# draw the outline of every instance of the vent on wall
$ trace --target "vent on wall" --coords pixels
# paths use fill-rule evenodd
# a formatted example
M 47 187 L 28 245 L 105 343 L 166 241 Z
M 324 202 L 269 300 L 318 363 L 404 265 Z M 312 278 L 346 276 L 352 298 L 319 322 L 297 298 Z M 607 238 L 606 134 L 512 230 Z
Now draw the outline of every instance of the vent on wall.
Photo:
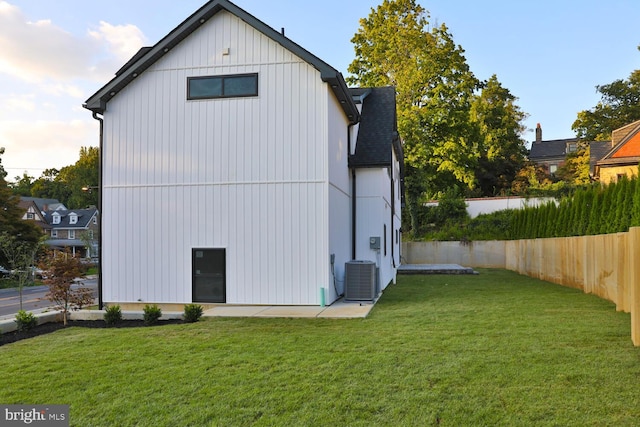
M 377 295 L 377 269 L 375 263 L 370 261 L 350 261 L 345 264 L 345 300 L 368 301 L 373 301 Z

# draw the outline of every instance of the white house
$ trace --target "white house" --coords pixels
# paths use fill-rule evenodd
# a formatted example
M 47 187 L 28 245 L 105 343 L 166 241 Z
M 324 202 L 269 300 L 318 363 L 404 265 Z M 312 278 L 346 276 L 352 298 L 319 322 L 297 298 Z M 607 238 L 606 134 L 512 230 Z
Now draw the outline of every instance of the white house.
M 378 267 L 381 290 L 394 280 L 400 260 L 400 222 L 402 194 L 402 149 L 396 129 L 394 88 L 348 89 L 340 72 L 227 0 L 211 0 L 151 48 L 142 48 L 107 84 L 87 100 L 85 106 L 101 124 L 102 300 L 106 303 L 200 303 L 310 305 L 334 302 L 344 291 L 345 263 L 353 259 L 374 261 Z

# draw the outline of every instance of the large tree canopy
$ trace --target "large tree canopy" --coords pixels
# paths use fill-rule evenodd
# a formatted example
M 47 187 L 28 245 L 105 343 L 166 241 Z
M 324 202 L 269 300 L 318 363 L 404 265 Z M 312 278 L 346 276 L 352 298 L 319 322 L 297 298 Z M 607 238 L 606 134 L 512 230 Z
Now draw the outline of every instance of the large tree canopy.
M 600 102 L 592 109 L 579 112 L 577 118 L 572 127 L 578 138 L 589 141 L 605 141 L 611 139 L 612 131 L 640 119 L 640 70 L 634 70 L 628 79 L 617 80 L 609 84 L 596 86 L 597 91 L 602 95 Z
M 16 177 L 14 182 L 10 184 L 15 195 L 57 199 L 71 209 L 82 208 L 92 205 L 97 206 L 98 196 L 98 191 L 87 191 L 86 189 L 98 188 L 99 149 L 95 147 L 81 147 L 79 155 L 79 159 L 74 165 L 66 166 L 59 170 L 53 168 L 45 170 L 39 178 L 35 180 L 26 173 L 21 177 Z
M 14 195 L 4 178 L 4 171 L 0 165 L 0 235 L 5 235 L 10 236 L 17 241 L 24 243 L 32 247 L 36 247 L 42 234 L 40 230 L 33 221 L 27 221 L 23 220 L 24 210 L 18 206 L 19 201 L 19 197 Z M 6 254 L 0 250 L 0 264 L 8 268 Z M 0 156 L 3 152 L 4 151 L 0 151 Z
M 413 228 L 416 228 L 417 208 L 421 199 L 444 193 L 448 188 L 457 187 L 469 194 L 494 194 L 510 187 L 510 182 L 523 162 L 524 142 L 520 137 L 524 115 L 515 105 L 515 97 L 502 87 L 495 76 L 483 83 L 474 76 L 467 63 L 462 47 L 454 43 L 453 37 L 445 25 L 430 28 L 428 12 L 413 0 L 386 0 L 366 17 L 360 20 L 360 27 L 352 40 L 357 58 L 348 67 L 350 84 L 362 86 L 395 86 L 397 94 L 398 129 L 404 142 L 407 198 Z

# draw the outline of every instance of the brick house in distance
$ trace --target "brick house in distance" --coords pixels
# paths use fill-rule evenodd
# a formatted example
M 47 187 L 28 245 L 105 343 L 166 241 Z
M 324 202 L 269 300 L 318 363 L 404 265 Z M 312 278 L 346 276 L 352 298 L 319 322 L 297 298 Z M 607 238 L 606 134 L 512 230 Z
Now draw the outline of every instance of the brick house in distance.
M 609 146 L 609 150 L 596 165 L 596 174 L 604 185 L 612 182 L 616 182 L 623 176 L 631 177 L 638 174 L 638 169 L 640 161 L 640 120 L 617 129 L 612 132 L 612 140 Z
M 99 231 L 98 218 L 98 212 L 97 208 L 76 209 L 70 210 L 56 199 L 47 199 L 28 197 L 21 197 L 20 205 L 25 211 L 22 220 L 34 221 L 42 230 L 47 237 L 45 244 L 52 249 L 61 250 L 69 249 L 73 255 L 85 258 L 92 258 L 98 255 L 98 235 Z
M 536 129 L 536 139 L 532 144 L 529 156 L 529 160 L 543 167 L 549 175 L 554 175 L 560 167 L 564 165 L 567 155 L 572 153 L 578 151 L 580 142 L 578 138 L 574 138 L 550 140 L 542 140 L 542 128 L 538 122 Z M 604 156 L 611 147 L 611 141 L 589 141 L 590 154 L 590 173 L 592 177 L 595 176 L 595 170 L 597 162 Z

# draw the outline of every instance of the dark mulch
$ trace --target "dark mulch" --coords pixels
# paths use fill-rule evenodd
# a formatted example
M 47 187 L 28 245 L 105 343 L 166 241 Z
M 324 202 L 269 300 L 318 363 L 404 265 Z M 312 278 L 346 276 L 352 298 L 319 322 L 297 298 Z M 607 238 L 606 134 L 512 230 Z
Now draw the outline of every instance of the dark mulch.
M 143 320 L 124 320 L 114 325 L 107 325 L 104 320 L 80 321 L 68 321 L 66 327 L 106 328 L 120 328 L 143 327 L 153 327 L 172 324 L 180 324 L 185 322 L 179 319 L 172 319 L 170 320 L 160 320 L 154 325 L 149 326 L 145 324 Z M 63 322 L 50 322 L 39 325 L 28 331 L 19 332 L 17 331 L 0 334 L 0 346 L 49 333 L 65 328 Z

